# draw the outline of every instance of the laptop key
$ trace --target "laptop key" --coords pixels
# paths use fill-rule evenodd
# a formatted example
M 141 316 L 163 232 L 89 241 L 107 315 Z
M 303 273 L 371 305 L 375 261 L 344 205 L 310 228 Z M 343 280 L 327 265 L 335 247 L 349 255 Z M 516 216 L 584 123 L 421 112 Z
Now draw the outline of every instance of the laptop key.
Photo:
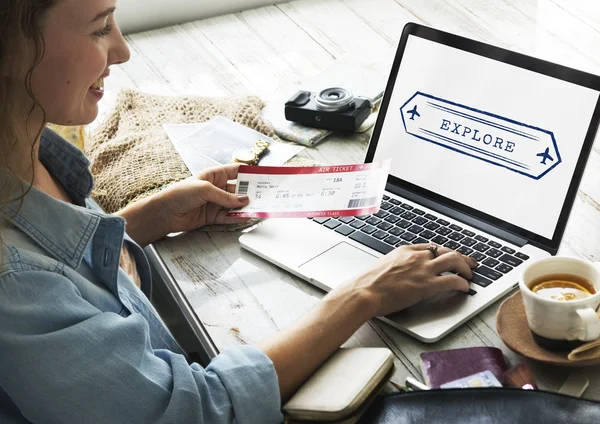
M 360 229 L 366 225 L 365 223 L 359 220 L 355 220 L 349 225 L 352 227 L 356 229 Z
M 474 237 L 475 235 L 475 233 L 469 230 L 465 229 L 463 231 L 462 229 L 462 234 L 463 234 L 468 237 Z
M 522 260 L 518 259 L 515 257 L 508 254 L 505 254 L 498 258 L 498 259 L 503 262 L 514 267 L 520 265 L 524 262 Z
M 492 282 L 493 281 L 481 275 L 474 273 L 472 278 L 471 281 L 472 282 L 480 286 L 485 287 L 489 286 Z
M 387 231 L 379 230 L 372 234 L 373 238 L 374 237 L 380 240 L 381 240 L 387 237 L 388 235 Z
M 441 225 L 437 223 L 433 222 L 429 222 L 423 226 L 429 230 L 435 230 L 439 228 L 440 228 Z
M 524 261 L 528 260 L 529 258 L 530 257 L 520 252 L 516 252 L 515 255 L 518 258 Z
M 465 237 L 463 234 L 456 232 L 449 234 L 448 237 L 449 239 L 455 241 L 459 241 Z
M 378 230 L 375 227 L 368 225 L 361 229 L 361 231 L 367 234 L 371 234 Z
M 400 215 L 404 213 L 405 211 L 405 210 L 398 206 L 396 206 L 390 210 L 390 213 L 397 215 Z
M 409 232 L 405 232 L 399 237 L 402 239 L 407 241 L 411 241 L 418 237 L 414 234 Z
M 397 221 L 396 226 L 402 227 L 401 228 L 405 229 L 411 226 L 412 225 L 411 222 L 410 222 L 406 220 L 402 220 L 398 222 Z
M 470 256 L 474 258 L 479 262 L 481 262 L 487 257 L 483 253 L 475 251 Z
M 465 246 L 460 246 L 460 247 L 456 249 L 456 251 L 466 256 L 469 256 L 473 251 L 474 250 L 470 248 Z
M 401 241 L 395 245 L 397 246 L 395 247 L 408 246 L 411 244 L 405 241 Z
M 476 238 L 474 239 L 483 243 L 487 242 L 489 239 L 480 235 L 477 235 L 473 238 Z
M 393 227 L 393 225 L 387 222 L 381 222 L 377 227 L 382 230 L 385 231 L 386 231 Z
M 384 194 L 383 197 L 384 200 L 388 200 L 391 198 L 389 196 Z
M 415 218 L 417 215 L 413 214 L 415 213 L 409 212 L 408 211 L 399 216 L 407 220 L 411 220 Z
M 412 222 L 418 225 L 422 225 L 430 221 L 422 217 L 418 216 L 416 218 L 412 220 Z
M 447 221 L 440 218 L 440 219 L 437 220 L 438 223 L 443 226 L 447 226 L 450 225 L 450 222 Z
M 395 245 L 401 240 L 397 237 L 393 236 L 390 236 L 383 240 L 383 241 L 391 245 Z
M 396 199 L 391 198 L 390 197 L 389 202 L 396 206 L 401 205 L 401 202 Z
M 435 237 L 431 239 L 432 242 L 438 244 L 438 245 L 442 245 L 448 241 L 448 239 L 440 235 L 436 235 Z
M 416 234 L 418 234 L 424 230 L 425 229 L 417 225 L 412 225 L 409 229 L 408 227 L 408 231 L 412 232 Z
M 501 256 L 503 254 L 502 251 L 498 250 L 499 249 L 491 248 L 493 249 L 489 249 L 486 254 L 489 256 L 493 258 L 497 258 Z
M 351 234 L 355 231 L 354 229 L 347 225 L 342 225 L 336 228 L 335 227 L 335 231 L 345 236 L 347 236 Z
M 337 219 L 331 219 L 324 224 L 323 223 L 324 227 L 331 229 L 334 229 L 340 225 L 341 225 L 341 221 L 340 223 Z
M 495 269 L 500 272 L 505 274 L 508 273 L 513 270 L 513 267 L 503 263 L 500 263 Z
M 473 245 L 477 244 L 477 241 L 469 237 L 467 237 L 461 240 L 461 244 L 462 244 L 468 247 L 472 247 Z
M 377 251 L 382 254 L 386 254 L 393 250 L 394 247 L 365 234 L 358 231 L 351 234 L 348 238 L 356 241 Z
M 515 250 L 509 247 L 505 246 L 501 248 L 502 251 L 509 254 L 513 255 L 517 252 Z
M 448 229 L 450 228 L 443 227 L 439 227 L 435 232 L 443 236 L 446 236 L 453 232 L 452 231 L 452 230 Z
M 392 229 L 388 230 L 389 233 L 395 236 L 398 236 L 405 232 L 406 231 L 398 227 L 393 227 Z
M 450 249 L 455 250 L 459 248 L 460 246 L 460 244 L 454 241 L 451 240 L 444 244 L 444 246 L 449 248 Z
M 469 297 L 470 296 L 473 296 L 477 294 L 477 292 L 473 289 L 470 288 L 468 292 Z
M 494 281 L 502 277 L 502 274 L 486 266 L 482 265 L 481 265 L 475 269 L 474 272 L 475 273 L 483 276 Z
M 421 237 L 418 237 L 411 242 L 414 244 L 426 244 L 430 242 L 428 240 Z
M 381 210 L 374 214 L 374 216 L 382 219 L 389 215 L 389 213 L 384 211 L 385 210 Z
M 340 221 L 346 224 L 348 224 L 355 220 L 354 219 L 353 217 L 341 217 L 343 218 L 338 218 L 339 220 Z
M 420 236 L 427 239 L 431 239 L 436 236 L 436 233 L 433 232 L 429 230 L 424 230 L 424 231 L 420 233 Z
M 314 218 L 313 221 L 319 223 L 319 224 L 323 224 L 329 220 L 331 218 Z
M 419 209 L 416 208 L 411 211 L 417 215 L 421 216 L 425 214 L 425 212 Z
M 473 245 L 473 249 L 478 251 L 480 252 L 484 252 L 489 249 L 490 249 L 490 246 L 487 245 L 482 243 L 479 243 L 474 246 Z
M 492 240 L 491 240 L 487 243 L 492 247 L 493 247 L 497 249 L 499 249 L 503 246 L 501 244 Z
M 386 210 L 386 211 L 394 207 L 393 204 L 387 202 L 383 202 L 381 205 L 381 209 Z
M 376 217 L 371 217 L 366 221 L 367 223 L 375 226 L 382 222 L 382 220 Z
M 496 267 L 496 266 L 501 263 L 497 260 L 493 258 L 487 258 L 483 263 L 483 264 L 492 268 Z
M 429 220 L 433 220 L 434 221 L 438 219 L 438 217 L 434 215 L 428 213 L 423 216 Z
M 393 224 L 394 224 L 400 220 L 400 218 L 394 215 L 388 215 L 385 219 L 385 221 L 389 222 Z
M 359 215 L 361 216 L 356 216 L 356 218 L 363 221 L 366 220 L 372 216 L 370 215 Z
M 451 229 L 458 232 L 462 230 L 462 227 L 459 226 L 454 224 L 452 224 L 448 227 Z
M 414 207 L 410 205 L 406 204 L 403 204 L 400 206 L 406 210 L 410 210 L 414 209 Z

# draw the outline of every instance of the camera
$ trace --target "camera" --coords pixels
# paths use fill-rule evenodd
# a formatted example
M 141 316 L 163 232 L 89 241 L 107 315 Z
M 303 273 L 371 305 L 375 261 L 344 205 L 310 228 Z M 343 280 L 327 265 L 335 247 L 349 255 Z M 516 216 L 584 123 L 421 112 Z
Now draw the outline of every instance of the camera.
M 371 113 L 372 106 L 369 99 L 354 96 L 349 90 L 337 87 L 324 89 L 318 93 L 307 91 L 299 91 L 290 98 L 285 104 L 285 117 L 288 121 L 292 121 L 308 127 L 330 130 L 351 131 L 356 131 Z

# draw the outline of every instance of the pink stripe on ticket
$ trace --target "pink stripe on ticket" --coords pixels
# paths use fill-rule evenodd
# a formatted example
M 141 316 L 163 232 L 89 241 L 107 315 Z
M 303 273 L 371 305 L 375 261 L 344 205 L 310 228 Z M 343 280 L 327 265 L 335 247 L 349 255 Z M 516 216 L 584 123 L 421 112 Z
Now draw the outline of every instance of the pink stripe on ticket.
M 365 164 L 343 165 L 320 166 L 316 167 L 294 167 L 278 166 L 274 167 L 268 166 L 250 166 L 244 165 L 240 166 L 239 171 L 240 174 L 254 174 L 277 175 L 317 174 L 330 173 L 338 173 L 363 171 L 382 168 L 383 163 L 367 163 Z
M 226 215 L 230 217 L 249 218 L 290 218 L 325 217 L 348 216 L 358 216 L 376 213 L 379 209 L 379 204 L 370 208 L 338 210 L 318 211 L 308 211 L 286 212 L 231 212 Z

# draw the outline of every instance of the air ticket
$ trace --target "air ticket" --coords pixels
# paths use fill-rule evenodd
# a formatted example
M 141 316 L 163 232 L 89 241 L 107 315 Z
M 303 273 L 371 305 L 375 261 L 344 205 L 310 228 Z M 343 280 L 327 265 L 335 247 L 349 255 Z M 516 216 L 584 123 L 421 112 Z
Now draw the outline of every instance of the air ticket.
M 282 218 L 345 216 L 354 216 L 374 213 L 379 210 L 389 171 L 390 159 L 379 163 L 348 165 L 338 165 L 315 167 L 284 167 L 240 166 L 235 193 L 241 195 L 249 195 L 250 203 L 242 208 L 231 210 L 228 216 L 263 218 L 275 217 Z

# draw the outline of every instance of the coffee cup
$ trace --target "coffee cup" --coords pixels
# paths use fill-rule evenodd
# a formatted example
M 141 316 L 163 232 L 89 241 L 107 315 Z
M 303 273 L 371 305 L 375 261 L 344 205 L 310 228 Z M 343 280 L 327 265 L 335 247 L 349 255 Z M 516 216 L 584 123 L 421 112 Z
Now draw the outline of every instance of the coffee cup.
M 580 259 L 563 257 L 552 257 L 539 260 L 530 264 L 523 270 L 519 283 L 529 327 L 537 344 L 551 350 L 571 350 L 586 342 L 600 338 L 600 318 L 597 312 L 600 302 L 600 265 Z

